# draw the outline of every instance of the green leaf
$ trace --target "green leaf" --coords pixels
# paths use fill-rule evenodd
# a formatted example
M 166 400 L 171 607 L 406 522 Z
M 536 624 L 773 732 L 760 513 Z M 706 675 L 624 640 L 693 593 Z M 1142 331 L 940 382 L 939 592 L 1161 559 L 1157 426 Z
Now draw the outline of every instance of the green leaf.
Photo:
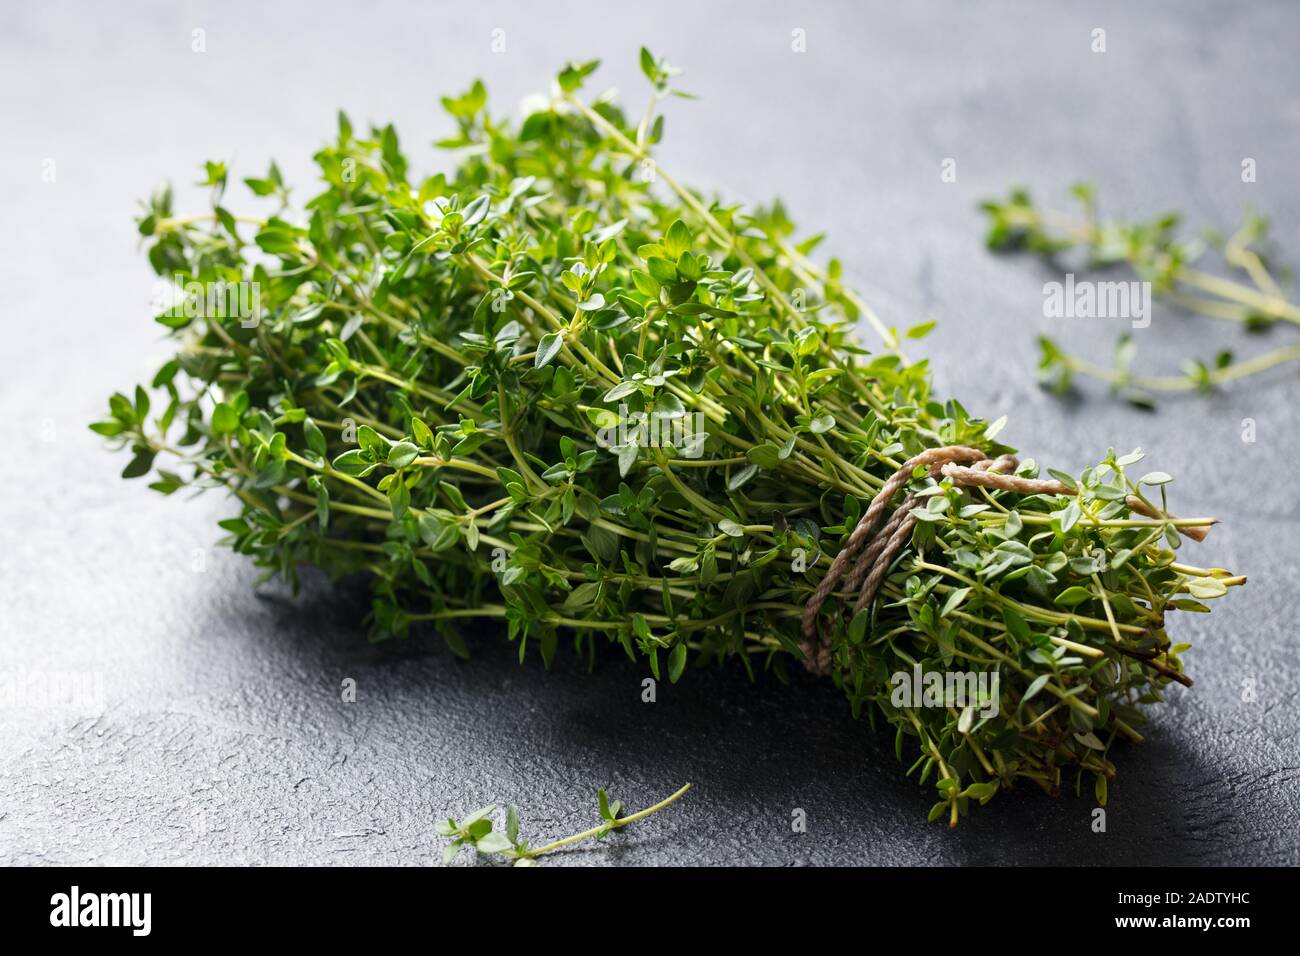
M 1049 674 L 1042 674 L 1037 677 L 1029 684 L 1021 698 L 1021 704 L 1027 702 L 1039 693 L 1047 684 L 1051 675 Z
M 536 352 L 534 364 L 535 368 L 541 368 L 548 364 L 558 355 L 564 344 L 562 334 L 558 332 L 552 332 L 543 336 L 538 345 Z
M 478 852 L 484 854 L 505 853 L 513 850 L 514 846 L 505 834 L 497 831 L 491 831 L 476 841 L 475 847 Z
M 1022 615 L 1013 608 L 1009 606 L 1003 609 L 1002 614 L 1003 620 L 1009 635 L 1016 640 L 1025 643 L 1031 641 L 1032 635 L 1027 623 Z
M 661 287 L 659 282 L 647 273 L 640 270 L 632 269 L 630 273 L 634 285 L 638 292 L 648 297 L 657 298 Z
M 971 589 L 967 587 L 955 589 L 950 593 L 944 602 L 940 611 L 940 617 L 945 617 L 958 608 L 969 594 Z
M 780 450 L 775 444 L 768 442 L 752 447 L 746 451 L 746 456 L 750 462 L 761 468 L 774 468 L 781 462 Z
M 330 498 L 328 488 L 317 478 L 312 478 L 308 484 L 316 491 L 316 510 L 318 522 L 318 528 L 322 531 L 328 529 L 330 513 Z
M 573 92 L 581 87 L 585 78 L 599 66 L 600 60 L 592 60 L 584 63 L 571 63 L 567 65 L 557 78 L 559 85 L 564 92 Z
M 116 420 L 92 423 L 88 427 L 96 433 L 106 437 L 113 437 L 121 433 L 127 427 L 121 422 Z
M 411 423 L 412 433 L 415 443 L 425 450 L 432 450 L 434 443 L 434 437 L 428 425 L 418 418 L 413 418 Z
M 643 73 L 652 83 L 657 82 L 658 78 L 658 70 L 653 56 L 646 47 L 641 47 L 639 55 L 639 59 L 640 67 Z
M 665 234 L 662 245 L 668 258 L 675 260 L 690 248 L 692 237 L 690 230 L 681 219 L 677 219 L 671 225 Z
M 658 256 L 652 256 L 647 261 L 647 267 L 650 277 L 659 283 L 666 285 L 676 283 L 678 275 L 676 263 L 666 258 Z
M 393 444 L 388 452 L 387 459 L 388 465 L 396 469 L 402 469 L 411 464 L 420 454 L 421 449 L 417 445 L 407 441 L 400 441 Z
M 676 684 L 685 669 L 687 659 L 687 647 L 685 642 L 678 642 L 671 650 L 668 657 L 668 676 L 671 683 Z
M 1220 597 L 1227 593 L 1227 588 L 1219 579 L 1208 577 L 1199 577 L 1188 580 L 1187 585 L 1188 592 L 1195 598 L 1205 600 Z
M 455 545 L 459 539 L 459 529 L 455 522 L 441 520 L 428 512 L 419 516 L 417 524 L 420 536 L 424 542 L 432 551 L 437 552 L 443 551 Z
M 409 488 L 400 478 L 392 483 L 389 487 L 388 493 L 392 514 L 395 519 L 400 519 L 407 513 L 410 502 Z
M 121 478 L 128 479 L 144 476 L 151 470 L 156 454 L 153 450 L 138 451 L 121 473 Z
M 751 464 L 733 471 L 727 483 L 727 487 L 729 491 L 735 491 L 747 483 L 758 472 L 758 465 Z
M 1065 508 L 1055 513 L 1058 520 L 1061 533 L 1068 533 L 1077 523 L 1081 516 L 1081 511 L 1077 499 L 1071 499 L 1068 503 Z
M 684 406 L 678 397 L 670 392 L 664 392 L 656 397 L 654 411 L 656 416 L 660 418 L 674 419 L 683 417 L 686 413 Z
M 614 386 L 605 393 L 602 398 L 602 402 L 609 403 L 617 401 L 630 395 L 637 391 L 638 387 L 637 383 L 630 381 L 624 381 Z
M 1048 473 L 1073 493 L 1077 490 L 1077 483 L 1075 478 L 1068 473 L 1049 468 Z
M 388 440 L 371 427 L 363 424 L 356 429 L 356 436 L 361 450 L 369 453 L 379 460 L 386 460 L 390 444 Z
M 239 426 L 239 416 L 229 404 L 219 403 L 214 408 L 211 420 L 211 427 L 214 434 L 221 435 L 233 433 Z
M 309 418 L 305 418 L 302 423 L 304 438 L 309 449 L 318 455 L 324 457 L 327 452 L 327 443 L 323 434 L 313 420 Z
M 1004 429 L 1008 421 L 1008 416 L 1003 415 L 986 427 L 984 434 L 984 441 L 992 441 Z
M 1084 588 L 1076 585 L 1066 589 L 1056 596 L 1055 603 L 1064 607 L 1072 607 L 1084 602 L 1095 598 L 1095 594 Z
M 374 466 L 363 454 L 360 450 L 352 449 L 337 456 L 331 464 L 334 469 L 347 475 L 356 476 L 363 475 Z

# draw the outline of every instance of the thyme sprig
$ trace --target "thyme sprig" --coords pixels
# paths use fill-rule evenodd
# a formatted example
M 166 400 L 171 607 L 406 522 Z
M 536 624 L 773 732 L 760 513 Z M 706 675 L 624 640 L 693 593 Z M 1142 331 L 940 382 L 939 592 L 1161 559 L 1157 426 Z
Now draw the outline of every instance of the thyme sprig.
M 537 858 L 571 846 L 588 839 L 600 840 L 611 833 L 661 811 L 682 797 L 693 786 L 688 783 L 660 802 L 630 815 L 622 816 L 622 801 L 610 801 L 604 788 L 597 790 L 598 809 L 602 822 L 593 827 L 537 847 L 530 847 L 527 841 L 520 837 L 519 813 L 514 805 L 507 806 L 504 829 L 495 830 L 492 816 L 498 808 L 495 804 L 481 808 L 460 821 L 450 817 L 436 826 L 437 833 L 449 841 L 443 852 L 443 863 L 450 863 L 464 846 L 471 846 L 480 856 L 496 856 L 513 861 L 513 866 L 535 866 Z
M 1072 252 L 1082 254 L 1089 269 L 1127 268 L 1141 280 L 1150 283 L 1154 295 L 1190 312 L 1238 324 L 1252 332 L 1263 331 L 1281 322 L 1300 326 L 1300 306 L 1291 301 L 1278 276 L 1267 218 L 1249 214 L 1238 229 L 1227 237 L 1208 229 L 1199 240 L 1180 236 L 1181 214 L 1172 211 L 1146 220 L 1103 219 L 1099 214 L 1095 188 L 1088 183 L 1078 183 L 1070 188 L 1078 207 L 1073 213 L 1037 207 L 1026 189 L 1013 188 L 1005 200 L 987 200 L 980 205 L 989 220 L 986 245 L 996 251 L 1027 251 L 1053 264 Z M 1210 360 L 1186 358 L 1181 376 L 1151 376 L 1133 372 L 1136 344 L 1129 334 L 1120 335 L 1109 368 L 1070 354 L 1051 338 L 1040 337 L 1039 379 L 1050 390 L 1062 395 L 1070 390 L 1075 374 L 1108 382 L 1116 394 L 1141 407 L 1154 407 L 1156 393 L 1210 392 L 1218 387 L 1300 359 L 1300 343 L 1277 348 L 1247 360 L 1235 360 L 1231 350 L 1221 350 Z M 1210 251 L 1215 251 L 1233 278 L 1197 267 Z
M 238 500 L 238 512 L 220 523 L 232 548 L 295 586 L 301 563 L 372 582 L 371 629 L 376 639 L 437 631 L 457 655 L 469 654 L 465 621 L 501 621 L 522 662 L 531 652 L 549 667 L 564 643 L 591 664 L 609 644 L 671 683 L 693 667 L 729 662 L 785 678 L 801 661 L 801 611 L 873 496 L 910 456 L 937 445 L 967 444 L 1001 456 L 1001 428 L 933 395 L 925 362 L 907 362 L 897 333 L 845 284 L 840 262 L 812 263 L 817 237 L 801 239 L 781 204 L 748 210 L 687 188 L 653 157 L 676 72 L 646 52 L 641 65 L 653 88 L 650 107 L 631 122 L 611 98 L 583 93 L 596 61 L 565 66 L 550 101 L 515 125 L 491 115 L 482 83 L 442 102 L 456 130 L 441 143 L 458 157 L 454 172 L 414 176 L 391 124 L 360 132 L 341 114 L 336 139 L 315 154 L 325 188 L 296 211 L 276 169 L 248 185 L 277 207 L 263 217 L 234 215 L 225 204 L 226 166 L 209 163 L 210 211 L 178 217 L 167 189 L 150 200 L 139 223 L 155 271 L 209 289 L 243 283 L 260 291 L 256 319 L 194 306 L 157 316 L 178 347 L 147 386 L 109 398 L 109 417 L 91 427 L 133 453 L 124 477 L 151 475 L 157 492 L 220 487 Z M 1214 519 L 1170 515 L 1166 473 L 1129 474 L 1142 455 L 1111 451 L 1077 475 L 1048 469 L 1071 493 L 1030 495 L 962 487 L 922 471 L 909 477 L 919 523 L 870 607 L 852 615 L 855 594 L 834 594 L 819 614 L 834 679 L 855 714 L 894 729 L 897 756 L 938 793 L 930 817 L 950 820 L 1022 780 L 1054 793 L 1090 773 L 1105 800 L 1116 739 L 1138 740 L 1145 709 L 1183 676 L 1180 645 L 1165 630 L 1169 614 L 1200 611 L 1245 578 L 1177 559 L 1186 529 L 1208 529 Z M 999 682 L 978 700 L 899 701 L 894 678 L 918 669 L 933 675 L 982 672 Z M 853 336 L 860 319 L 878 332 L 884 348 L 872 355 Z M 1041 466 L 1026 459 L 1017 474 L 1036 477 Z

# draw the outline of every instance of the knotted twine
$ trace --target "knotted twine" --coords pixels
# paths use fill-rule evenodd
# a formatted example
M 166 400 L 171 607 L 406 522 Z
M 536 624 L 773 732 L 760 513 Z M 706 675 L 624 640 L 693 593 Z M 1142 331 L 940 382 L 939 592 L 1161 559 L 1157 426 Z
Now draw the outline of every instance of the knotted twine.
M 806 605 L 802 618 L 802 648 L 807 669 L 821 676 L 830 673 L 831 649 L 829 641 L 819 639 L 817 625 L 818 612 L 847 572 L 844 590 L 859 592 L 853 611 L 855 616 L 873 600 L 897 554 L 908 542 L 918 519 L 912 512 L 918 497 L 909 493 L 875 537 L 870 534 L 895 494 L 907 484 L 917 467 L 925 467 L 931 477 L 947 477 L 960 486 L 989 488 L 1025 494 L 1071 495 L 1073 491 L 1059 481 L 1018 477 L 1012 474 L 1019 463 L 1014 456 L 1006 455 L 991 460 L 979 449 L 956 445 L 929 449 L 908 460 L 885 483 L 870 504 Z

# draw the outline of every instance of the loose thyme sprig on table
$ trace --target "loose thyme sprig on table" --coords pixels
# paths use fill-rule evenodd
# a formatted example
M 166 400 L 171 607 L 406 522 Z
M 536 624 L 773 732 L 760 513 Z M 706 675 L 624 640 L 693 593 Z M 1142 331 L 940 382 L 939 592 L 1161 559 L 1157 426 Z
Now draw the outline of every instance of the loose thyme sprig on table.
M 296 583 L 299 564 L 371 579 L 375 637 L 437 631 L 458 655 L 468 653 L 463 622 L 497 619 L 522 660 L 531 652 L 549 666 L 563 643 L 590 662 L 609 644 L 673 683 L 688 669 L 726 661 L 783 677 L 802 661 L 829 673 L 857 715 L 894 730 L 897 756 L 938 793 L 930 817 L 950 820 L 1023 779 L 1054 793 L 1090 773 L 1104 801 L 1116 739 L 1141 740 L 1137 727 L 1171 681 L 1190 683 L 1166 626 L 1175 611 L 1196 612 L 1245 578 L 1177 559 L 1186 533 L 1202 536 L 1214 519 L 1170 515 L 1166 473 L 1129 474 L 1142 455 L 1106 452 L 1098 464 L 1025 493 L 1040 466 L 1011 463 L 993 425 L 932 394 L 926 364 L 906 362 L 898 338 L 844 282 L 838 261 L 817 267 L 781 206 L 748 210 L 689 190 L 650 156 L 665 127 L 655 105 L 672 92 L 673 69 L 645 52 L 641 64 L 655 90 L 649 109 L 631 122 L 611 99 L 582 94 L 595 61 L 565 67 L 550 102 L 515 126 L 490 114 L 482 84 L 443 102 L 455 124 L 456 171 L 414 177 L 391 125 L 360 132 L 342 115 L 336 140 L 315 154 L 326 187 L 296 213 L 276 169 L 247 185 L 279 204 L 266 218 L 234 217 L 225 205 L 226 167 L 207 165 L 214 205 L 206 215 L 177 216 L 167 190 L 153 198 L 139 224 L 156 271 L 210 291 L 224 283 L 256 283 L 262 312 L 252 321 L 210 307 L 170 310 L 159 317 L 178 347 L 147 387 L 110 398 L 110 418 L 91 427 L 134 452 L 125 477 L 154 473 L 158 492 L 220 487 L 238 499 L 238 512 L 220 523 L 230 545 L 267 572 Z M 800 618 L 831 563 L 877 494 L 911 457 L 956 446 L 966 479 L 920 465 L 902 474 L 887 546 L 868 545 L 845 579 L 879 585 L 854 613 L 858 593 L 837 584 L 810 615 L 813 660 L 804 655 Z M 891 678 L 914 670 L 994 674 L 997 688 L 975 702 L 895 703 Z M 882 335 L 884 351 L 869 355 L 852 335 L 860 318 Z
M 1189 311 L 1239 324 L 1252 331 L 1261 331 L 1281 322 L 1300 325 L 1300 305 L 1291 302 L 1274 272 L 1268 220 L 1255 214 L 1247 217 L 1241 227 L 1228 238 L 1208 230 L 1200 241 L 1179 238 L 1180 214 L 1170 212 L 1149 220 L 1105 220 L 1099 217 L 1095 189 L 1087 183 L 1077 183 L 1070 189 L 1080 208 L 1074 213 L 1038 208 L 1024 188 L 1012 189 L 1006 201 L 988 200 L 980 205 L 990 221 L 985 244 L 994 251 L 1028 251 L 1052 263 L 1072 251 L 1084 254 L 1087 268 L 1102 269 L 1124 266 L 1150 285 L 1155 296 Z M 1300 359 L 1300 344 L 1281 347 L 1244 361 L 1235 361 L 1230 350 L 1220 350 L 1211 361 L 1189 358 L 1183 362 L 1183 376 L 1145 376 L 1131 371 L 1137 346 L 1127 333 L 1118 338 L 1111 367 L 1101 366 L 1071 354 L 1049 337 L 1040 337 L 1040 380 L 1058 395 L 1069 391 L 1076 373 L 1105 381 L 1121 396 L 1139 407 L 1153 407 L 1156 393 L 1209 392 L 1221 385 Z M 1211 248 L 1241 281 L 1195 267 Z
M 492 815 L 497 809 L 495 804 L 478 809 L 460 822 L 451 817 L 436 826 L 437 833 L 449 841 L 443 852 L 443 863 L 450 863 L 464 846 L 472 846 L 478 854 L 489 857 L 496 856 L 513 861 L 513 866 L 536 866 L 537 858 L 592 838 L 600 840 L 610 833 L 650 816 L 669 806 L 691 789 L 689 782 L 665 799 L 643 810 L 623 817 L 621 801 L 610 801 L 604 788 L 597 790 L 597 804 L 602 823 L 588 829 L 537 847 L 530 847 L 527 841 L 520 838 L 518 812 L 514 805 L 507 806 L 504 830 L 495 830 Z

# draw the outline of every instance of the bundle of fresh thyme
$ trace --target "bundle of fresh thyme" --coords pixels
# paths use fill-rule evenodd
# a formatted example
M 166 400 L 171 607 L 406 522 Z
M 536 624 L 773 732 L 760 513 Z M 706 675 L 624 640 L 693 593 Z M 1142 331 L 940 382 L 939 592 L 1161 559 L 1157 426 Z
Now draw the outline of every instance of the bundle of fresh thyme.
M 154 472 L 157 491 L 220 487 L 238 499 L 239 513 L 221 522 L 233 549 L 292 582 L 301 563 L 373 581 L 373 628 L 380 637 L 433 628 L 464 655 L 464 621 L 498 619 L 520 653 L 551 662 L 563 641 L 588 659 L 610 643 L 674 683 L 688 667 L 726 660 L 783 675 L 803 658 L 799 617 L 830 562 L 886 480 L 918 451 L 960 443 L 1000 456 L 999 429 L 932 395 L 925 364 L 904 361 L 894 335 L 842 281 L 839 262 L 816 266 L 780 206 L 748 211 L 691 192 L 650 159 L 675 70 L 643 51 L 642 66 L 654 89 L 649 110 L 633 123 L 608 98 L 585 99 L 581 91 L 596 62 L 566 66 L 548 104 L 515 127 L 490 115 L 481 83 L 443 104 L 455 122 L 456 172 L 413 178 L 391 125 L 361 134 L 341 115 L 337 140 L 316 155 L 326 189 L 293 214 L 278 169 L 246 184 L 282 207 L 264 219 L 237 218 L 225 207 L 226 167 L 208 163 L 212 211 L 182 218 L 162 191 L 139 222 L 156 272 L 209 292 L 159 316 L 179 346 L 148 387 L 110 398 L 110 418 L 91 427 L 133 451 L 126 478 Z M 854 595 L 835 592 L 816 617 L 832 677 L 857 713 L 894 728 L 898 757 L 939 791 L 930 817 L 951 819 L 1024 778 L 1053 793 L 1090 772 L 1104 801 L 1115 739 L 1140 739 L 1136 726 L 1172 679 L 1188 683 L 1165 623 L 1172 610 L 1197 611 L 1243 578 L 1176 560 L 1184 530 L 1203 531 L 1211 518 L 1171 518 L 1164 500 L 1168 474 L 1130 475 L 1141 455 L 1110 452 L 1079 476 L 1052 472 L 1067 494 L 1029 494 L 964 486 L 920 467 L 907 476 L 917 526 L 868 607 L 851 614 Z M 978 700 L 899 701 L 900 679 L 921 672 L 995 674 L 994 690 Z M 210 291 L 253 285 L 258 315 L 238 315 Z M 869 356 L 851 335 L 860 319 L 877 329 L 886 349 Z

